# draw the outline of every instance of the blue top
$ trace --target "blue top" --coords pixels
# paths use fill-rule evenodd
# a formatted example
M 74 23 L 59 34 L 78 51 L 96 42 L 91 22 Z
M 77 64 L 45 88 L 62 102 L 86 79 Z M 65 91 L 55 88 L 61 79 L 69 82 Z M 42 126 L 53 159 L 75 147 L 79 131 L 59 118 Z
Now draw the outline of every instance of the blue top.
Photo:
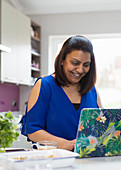
M 77 131 L 80 114 L 81 110 L 84 108 L 96 108 L 98 107 L 97 102 L 97 95 L 95 87 L 94 87 L 86 94 L 81 96 L 81 103 L 79 108 L 77 111 L 75 108 L 62 88 L 62 87 L 58 86 L 55 81 L 53 75 L 48 75 L 50 76 L 44 77 L 42 78 L 41 82 L 41 86 L 39 96 L 36 103 L 35 104 L 29 111 L 30 112 L 26 112 L 23 118 L 22 125 L 22 129 L 21 133 L 24 135 L 30 134 L 36 131 L 43 129 L 52 134 L 53 135 L 64 138 L 68 140 L 72 140 L 76 138 Z

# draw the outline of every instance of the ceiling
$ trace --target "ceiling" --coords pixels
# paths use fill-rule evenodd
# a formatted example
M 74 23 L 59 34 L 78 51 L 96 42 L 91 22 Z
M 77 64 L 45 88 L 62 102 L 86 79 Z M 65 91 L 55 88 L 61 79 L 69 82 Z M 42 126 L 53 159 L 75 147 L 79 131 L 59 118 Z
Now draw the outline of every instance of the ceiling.
M 32 15 L 47 14 L 51 14 L 68 13 L 87 12 L 96 11 L 106 11 L 117 10 L 121 10 L 121 0 L 10 0 L 13 5 L 18 9 L 22 11 L 24 13 L 28 15 Z

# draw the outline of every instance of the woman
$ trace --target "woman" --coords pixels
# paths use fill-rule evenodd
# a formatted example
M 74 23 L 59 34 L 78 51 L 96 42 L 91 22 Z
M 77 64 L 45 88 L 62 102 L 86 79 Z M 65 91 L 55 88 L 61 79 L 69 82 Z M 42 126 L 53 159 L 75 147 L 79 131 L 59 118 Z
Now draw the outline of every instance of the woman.
M 73 150 L 75 145 L 76 136 L 81 109 L 86 108 L 95 108 L 102 107 L 99 96 L 95 88 L 96 76 L 96 70 L 95 61 L 92 44 L 88 39 L 82 36 L 78 35 L 70 38 L 66 40 L 61 49 L 55 61 L 55 70 L 54 74 L 47 76 L 37 80 L 30 94 L 26 113 L 23 119 L 23 123 L 22 134 L 27 136 L 30 141 L 36 142 L 42 140 L 49 140 L 57 142 L 57 147 L 69 150 Z

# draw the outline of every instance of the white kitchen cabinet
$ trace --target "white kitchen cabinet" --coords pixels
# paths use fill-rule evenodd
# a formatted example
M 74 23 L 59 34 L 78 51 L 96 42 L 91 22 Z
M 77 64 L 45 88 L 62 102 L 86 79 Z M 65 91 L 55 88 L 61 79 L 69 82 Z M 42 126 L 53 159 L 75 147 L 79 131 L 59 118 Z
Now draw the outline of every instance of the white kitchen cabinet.
M 31 72 L 31 48 L 30 29 L 30 18 L 21 13 L 7 3 L 3 0 L 1 0 L 0 3 L 1 12 L 0 29 L 0 44 L 2 44 L 6 46 L 11 48 L 11 52 L 9 53 L 5 52 L 1 52 L 0 59 L 0 80 L 3 82 L 8 82 L 12 83 L 29 85 L 30 84 Z
M 31 74 L 31 45 L 30 30 L 30 26 L 31 22 L 29 18 L 18 12 L 17 17 L 18 15 L 19 20 L 17 20 L 17 49 L 16 47 L 17 51 L 17 55 L 16 56 L 18 65 L 17 68 L 17 80 L 18 84 L 22 84 L 26 85 L 30 84 Z
M 15 8 L 11 8 L 8 4 L 3 1 L 1 1 L 1 33 L 0 31 L 1 37 L 1 44 L 5 45 L 11 48 L 11 53 L 1 52 L 1 81 L 10 82 L 16 82 L 16 50 L 15 45 L 16 47 L 15 41 L 16 43 L 16 32 L 15 34 L 16 26 L 16 10 L 13 9 Z

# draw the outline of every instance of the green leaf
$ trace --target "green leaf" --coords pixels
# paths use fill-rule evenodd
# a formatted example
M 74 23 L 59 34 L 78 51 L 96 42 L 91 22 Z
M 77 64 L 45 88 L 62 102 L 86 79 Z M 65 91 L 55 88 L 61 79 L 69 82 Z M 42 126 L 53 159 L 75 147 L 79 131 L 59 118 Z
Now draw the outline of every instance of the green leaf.
M 95 148 L 91 148 L 93 149 L 89 149 L 87 152 L 87 154 L 89 154 L 97 149 Z
M 115 129 L 121 131 L 121 120 L 117 122 L 115 124 Z
M 1 116 L 0 114 L 0 152 L 3 152 L 4 149 L 2 148 L 10 147 L 15 139 L 16 140 L 18 139 L 16 138 L 20 135 L 19 134 L 15 129 L 17 128 L 17 125 L 13 125 L 12 123 L 13 115 L 12 117 L 12 112 L 9 111 L 7 114 L 6 112 L 4 116 Z
M 15 123 L 13 126 L 12 124 L 13 129 L 17 129 L 17 125 Z
M 111 152 L 112 156 L 113 155 L 116 153 L 118 155 L 120 155 L 121 153 L 121 141 L 120 143 L 121 138 L 120 140 L 121 137 L 120 136 L 118 137 L 113 137 L 108 141 L 106 149 L 107 152 Z
M 110 122 L 106 131 L 109 131 L 107 130 L 111 129 L 111 127 L 116 123 L 112 122 L 111 123 Z
M 4 148 L 0 148 L 0 153 L 4 153 L 5 151 L 5 149 Z
M 81 122 L 83 123 L 81 123 L 84 128 L 87 128 L 95 123 L 96 119 L 99 115 L 98 110 L 92 110 L 88 109 L 90 110 L 84 110 L 83 108 L 83 111 L 81 115 Z
M 94 144 L 91 148 L 89 147 L 84 148 L 83 151 L 80 147 L 80 157 L 79 155 L 80 158 L 84 157 L 88 157 L 88 153 L 89 154 L 97 149 L 94 147 L 96 147 Z
M 10 110 L 9 112 L 5 113 L 5 118 L 9 118 L 7 119 L 11 120 L 13 119 L 12 113 Z
M 112 137 L 112 135 L 113 131 L 111 134 L 106 137 L 102 143 L 102 144 L 106 146 L 108 142 Z

